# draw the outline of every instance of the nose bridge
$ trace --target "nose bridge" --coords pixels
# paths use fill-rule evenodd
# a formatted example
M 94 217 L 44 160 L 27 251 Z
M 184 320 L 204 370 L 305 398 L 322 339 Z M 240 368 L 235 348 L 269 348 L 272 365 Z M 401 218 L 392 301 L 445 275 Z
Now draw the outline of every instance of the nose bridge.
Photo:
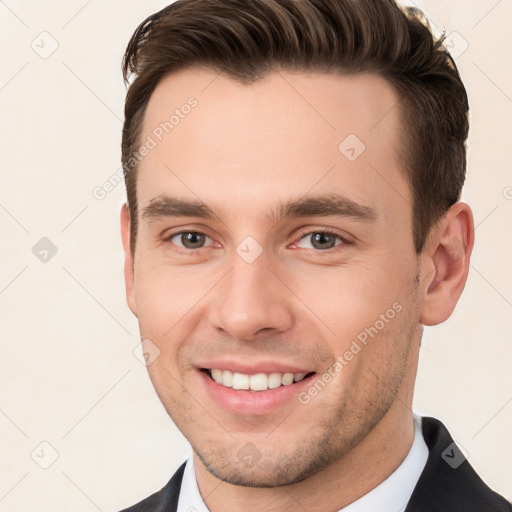
M 263 251 L 254 259 L 248 258 L 242 250 L 248 248 L 242 243 L 237 249 L 237 253 L 233 255 L 231 269 L 218 288 L 210 316 L 210 321 L 213 326 L 224 330 L 237 339 L 250 339 L 259 331 L 263 329 L 272 329 L 283 330 L 290 327 L 292 320 L 292 313 L 289 303 L 286 299 L 286 289 L 270 268 L 270 259 Z

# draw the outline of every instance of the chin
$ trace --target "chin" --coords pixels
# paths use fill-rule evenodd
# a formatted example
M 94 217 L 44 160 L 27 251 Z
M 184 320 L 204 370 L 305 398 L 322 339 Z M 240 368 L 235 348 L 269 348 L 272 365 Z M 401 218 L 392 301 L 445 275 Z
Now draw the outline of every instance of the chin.
M 281 471 L 271 470 L 263 470 L 240 469 L 239 467 L 227 468 L 225 467 L 219 470 L 211 466 L 206 466 L 209 472 L 218 479 L 223 481 L 232 485 L 256 488 L 269 488 L 280 487 L 294 484 L 306 479 L 309 475 L 286 474 Z
M 330 450 L 313 451 L 314 455 L 310 456 L 305 452 L 297 453 L 281 453 L 277 461 L 275 453 L 264 455 L 256 462 L 245 464 L 238 460 L 237 453 L 231 453 L 228 460 L 224 458 L 218 459 L 217 454 L 204 457 L 200 452 L 196 452 L 209 472 L 216 478 L 232 485 L 259 488 L 270 488 L 291 485 L 302 481 L 316 474 L 335 461 L 338 456 Z

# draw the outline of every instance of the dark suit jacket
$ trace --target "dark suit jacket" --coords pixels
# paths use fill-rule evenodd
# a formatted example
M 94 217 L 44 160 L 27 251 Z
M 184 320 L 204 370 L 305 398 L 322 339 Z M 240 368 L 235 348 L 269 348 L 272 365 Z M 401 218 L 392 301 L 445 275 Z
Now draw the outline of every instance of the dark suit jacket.
M 457 448 L 445 426 L 440 421 L 426 416 L 422 421 L 422 426 L 424 438 L 429 450 L 429 455 L 426 465 L 414 490 L 405 512 L 512 512 L 512 505 L 499 495 L 493 491 L 483 482 Z M 185 463 L 177 471 L 171 479 L 161 490 L 134 506 L 121 512 L 176 512 Z

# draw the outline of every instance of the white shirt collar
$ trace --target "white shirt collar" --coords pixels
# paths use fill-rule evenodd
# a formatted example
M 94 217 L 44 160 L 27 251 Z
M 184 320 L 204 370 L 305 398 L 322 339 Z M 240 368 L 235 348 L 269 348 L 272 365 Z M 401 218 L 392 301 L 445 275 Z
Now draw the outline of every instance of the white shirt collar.
M 199 491 L 195 475 L 193 456 L 190 456 L 186 464 L 183 476 L 178 503 L 177 512 L 209 512 L 209 511 L 204 502 Z
M 404 511 L 428 459 L 429 451 L 422 434 L 421 417 L 413 415 L 415 427 L 415 436 L 409 453 L 397 469 L 383 482 L 371 491 L 354 502 L 340 510 L 339 512 L 388 512 L 400 512 Z M 192 455 L 187 461 L 181 487 L 177 512 L 209 512 L 200 494 L 195 475 Z

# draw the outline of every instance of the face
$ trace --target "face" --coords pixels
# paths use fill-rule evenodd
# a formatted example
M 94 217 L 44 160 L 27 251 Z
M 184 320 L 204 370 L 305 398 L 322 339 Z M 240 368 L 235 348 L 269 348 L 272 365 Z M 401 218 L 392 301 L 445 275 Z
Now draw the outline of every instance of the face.
M 409 375 L 415 371 L 407 355 L 420 338 L 421 267 L 413 245 L 411 195 L 400 158 L 400 131 L 395 92 L 385 80 L 374 75 L 340 76 L 282 71 L 270 74 L 256 84 L 243 85 L 210 71 L 189 69 L 163 79 L 152 95 L 145 116 L 141 142 L 149 147 L 139 165 L 137 181 L 138 231 L 133 268 L 127 264 L 128 302 L 139 321 L 141 336 L 153 355 L 147 370 L 164 406 L 210 472 L 229 483 L 256 486 L 278 486 L 300 481 L 337 461 L 363 440 L 393 407 Z

